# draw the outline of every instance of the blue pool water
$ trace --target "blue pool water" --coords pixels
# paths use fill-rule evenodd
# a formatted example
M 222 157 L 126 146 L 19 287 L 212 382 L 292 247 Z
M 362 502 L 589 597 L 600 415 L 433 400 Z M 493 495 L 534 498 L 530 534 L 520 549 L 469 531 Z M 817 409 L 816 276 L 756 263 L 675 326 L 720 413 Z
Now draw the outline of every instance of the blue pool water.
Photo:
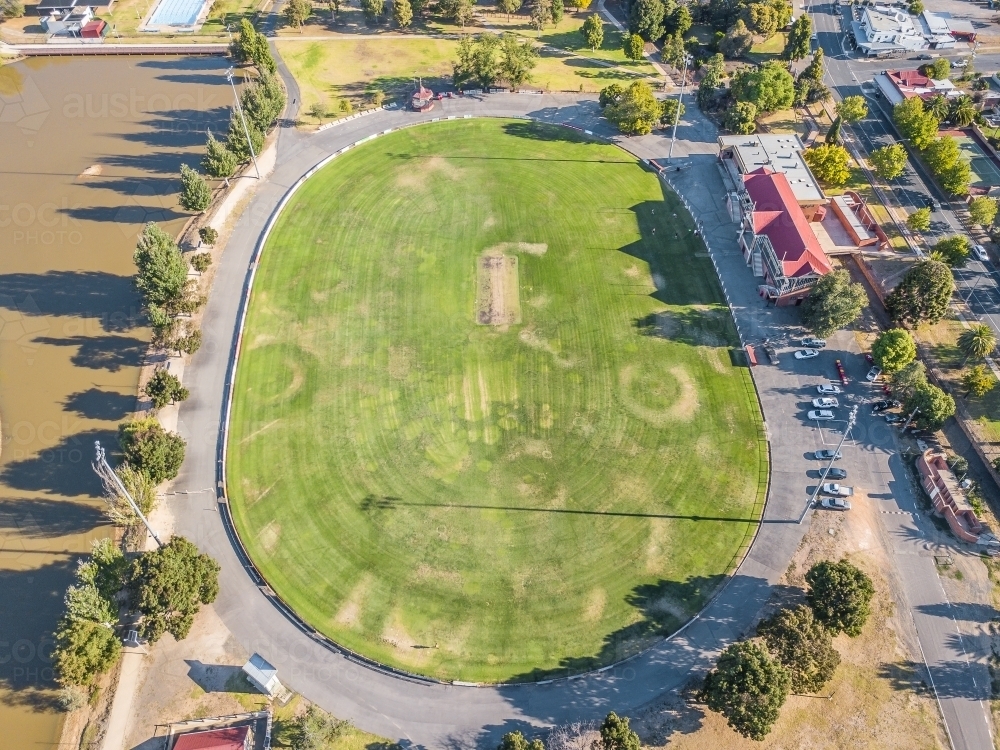
M 147 26 L 189 26 L 195 23 L 202 8 L 208 0 L 160 0 L 148 22 Z

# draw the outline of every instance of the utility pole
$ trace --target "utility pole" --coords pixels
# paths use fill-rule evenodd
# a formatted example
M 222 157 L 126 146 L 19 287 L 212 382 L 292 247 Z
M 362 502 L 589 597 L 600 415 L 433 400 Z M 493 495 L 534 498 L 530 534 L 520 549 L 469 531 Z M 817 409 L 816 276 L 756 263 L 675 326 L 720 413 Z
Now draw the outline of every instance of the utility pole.
M 855 405 L 850 412 L 845 429 L 832 457 L 827 465 L 822 471 L 815 489 L 809 499 L 798 521 L 801 524 L 810 509 L 814 504 L 824 481 L 837 458 L 844 443 L 855 423 L 859 406 Z
M 107 462 L 105 452 L 99 441 L 95 441 L 96 458 L 92 466 L 94 470 L 108 486 L 117 490 L 128 502 L 158 546 L 162 548 L 163 544 L 149 522 L 127 490 L 121 480 Z
M 226 78 L 231 84 L 233 90 L 235 102 L 235 107 L 240 116 L 244 131 L 247 139 L 248 145 L 255 168 L 256 176 L 259 181 L 260 177 L 259 169 L 245 118 L 235 87 L 233 79 L 233 73 L 234 69 L 231 66 L 226 72 Z
M 683 60 L 682 84 L 678 99 L 678 105 L 675 114 L 670 145 L 667 159 L 668 163 L 672 157 L 672 153 L 675 142 L 680 113 L 686 82 L 686 74 L 691 57 L 688 53 L 685 53 Z
M 909 416 L 900 429 L 903 433 L 907 427 L 914 418 L 916 414 L 920 412 L 919 407 L 915 407 L 913 411 Z

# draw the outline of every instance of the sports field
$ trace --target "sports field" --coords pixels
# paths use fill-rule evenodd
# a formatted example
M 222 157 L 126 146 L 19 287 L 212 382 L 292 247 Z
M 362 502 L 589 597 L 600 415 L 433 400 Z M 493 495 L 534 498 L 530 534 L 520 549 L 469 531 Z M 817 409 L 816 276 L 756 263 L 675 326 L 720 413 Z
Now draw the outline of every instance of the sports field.
M 617 147 L 581 140 L 570 130 L 520 121 L 476 119 L 429 124 L 392 133 L 350 151 L 313 176 L 289 203 L 268 242 L 255 283 L 237 376 L 228 459 L 228 493 L 241 538 L 270 584 L 309 624 L 351 649 L 393 666 L 446 679 L 493 681 L 534 679 L 595 667 L 633 653 L 696 613 L 740 555 L 759 518 L 767 468 L 758 407 L 748 372 L 730 357 L 735 336 L 709 259 L 673 195 L 665 196 L 658 179 Z
M 972 173 L 970 186 L 987 188 L 1000 185 L 1000 169 L 973 138 L 960 131 L 949 131 L 949 136 L 957 140 L 960 151 L 960 157 L 969 163 Z

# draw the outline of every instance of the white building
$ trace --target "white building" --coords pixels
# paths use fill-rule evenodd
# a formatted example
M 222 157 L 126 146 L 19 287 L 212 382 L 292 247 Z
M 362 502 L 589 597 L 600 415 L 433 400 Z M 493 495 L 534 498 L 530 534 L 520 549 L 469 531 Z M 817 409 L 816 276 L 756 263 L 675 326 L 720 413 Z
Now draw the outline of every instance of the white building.
M 796 134 L 752 134 L 748 135 L 723 135 L 718 137 L 721 161 L 731 174 L 734 184 L 741 185 L 741 175 L 751 174 L 764 166 L 785 175 L 798 203 L 803 206 L 823 203 L 826 197 L 802 157 L 805 146 Z
M 914 51 L 926 49 L 930 46 L 923 32 L 915 23 L 913 18 L 905 11 L 898 9 L 881 6 L 863 8 L 859 20 L 852 22 L 852 32 L 859 50 L 869 56 L 893 52 Z
M 278 679 L 277 669 L 255 652 L 243 667 L 242 670 L 251 684 L 267 696 L 274 697 L 284 692 L 284 688 Z

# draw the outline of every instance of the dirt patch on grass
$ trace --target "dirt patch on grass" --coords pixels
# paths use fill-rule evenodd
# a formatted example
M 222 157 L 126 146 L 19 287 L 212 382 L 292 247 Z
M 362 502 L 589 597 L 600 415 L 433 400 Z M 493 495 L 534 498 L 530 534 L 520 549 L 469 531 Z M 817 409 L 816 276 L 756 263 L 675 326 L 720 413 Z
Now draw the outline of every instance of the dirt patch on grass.
M 622 368 L 619 374 L 620 391 L 623 402 L 634 415 L 655 427 L 663 427 L 678 421 L 690 421 L 699 407 L 698 393 L 694 382 L 685 368 L 678 365 L 668 369 L 668 373 L 676 381 L 677 393 L 673 403 L 666 408 L 649 406 L 641 401 L 643 394 L 640 390 L 644 383 L 636 378 L 641 378 L 651 385 L 650 379 L 637 372 L 636 368 L 630 365 Z M 661 384 L 666 388 L 666 381 Z M 652 394 L 657 397 L 661 394 Z
M 422 666 L 428 662 L 438 645 L 434 643 L 419 643 L 408 633 L 401 620 L 398 612 L 395 612 L 388 620 L 380 639 L 385 644 L 393 649 L 401 660 L 415 666 Z
M 399 380 L 405 380 L 408 376 L 415 360 L 415 354 L 411 347 L 391 347 L 389 349 L 389 355 L 388 370 L 390 377 Z
M 583 614 L 584 621 L 589 622 L 594 622 L 600 619 L 605 609 L 607 598 L 607 593 L 603 588 L 597 587 L 590 592 Z
M 546 253 L 548 248 L 547 243 L 509 242 L 503 242 L 486 249 L 485 254 L 502 254 L 508 252 L 521 252 L 536 256 L 540 256 Z
M 482 325 L 498 326 L 516 324 L 521 322 L 517 256 L 489 253 L 479 257 L 477 267 L 477 285 L 476 322 Z
M 270 521 L 261 531 L 258 536 L 260 542 L 263 548 L 270 554 L 277 546 L 280 539 L 281 527 L 276 521 Z
M 346 601 L 342 604 L 334 618 L 334 623 L 352 627 L 357 626 L 360 622 L 363 604 L 372 580 L 372 576 L 365 574 L 352 590 Z

